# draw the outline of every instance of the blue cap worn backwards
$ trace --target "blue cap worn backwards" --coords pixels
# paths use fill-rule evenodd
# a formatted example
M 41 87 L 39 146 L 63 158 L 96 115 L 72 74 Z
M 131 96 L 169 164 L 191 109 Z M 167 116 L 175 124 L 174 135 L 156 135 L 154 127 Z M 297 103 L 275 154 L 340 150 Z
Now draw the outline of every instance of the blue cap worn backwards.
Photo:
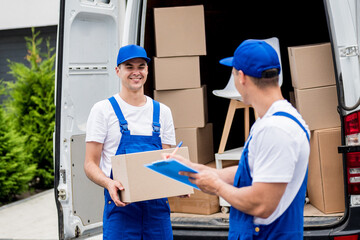
M 117 59 L 117 65 L 118 65 L 128 60 L 135 58 L 141 58 L 145 59 L 147 63 L 151 60 L 147 56 L 147 54 L 144 48 L 140 46 L 134 45 L 127 45 L 127 46 L 120 47 Z
M 233 67 L 238 70 L 242 70 L 245 74 L 254 77 L 261 78 L 263 71 L 270 69 L 278 69 L 278 74 L 280 74 L 281 69 L 279 59 L 276 51 L 269 44 L 264 41 L 260 40 L 244 40 L 238 47 L 234 53 L 234 56 L 222 59 L 220 63 L 224 65 Z

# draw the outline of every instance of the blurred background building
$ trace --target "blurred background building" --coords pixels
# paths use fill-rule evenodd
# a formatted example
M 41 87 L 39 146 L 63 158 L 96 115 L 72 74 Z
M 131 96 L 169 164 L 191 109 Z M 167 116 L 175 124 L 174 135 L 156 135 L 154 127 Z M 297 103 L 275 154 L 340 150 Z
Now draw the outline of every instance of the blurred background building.
M 26 56 L 27 52 L 25 37 L 31 37 L 31 27 L 35 27 L 35 30 L 41 32 L 40 36 L 44 40 L 42 44 L 42 51 L 46 51 L 46 40 L 49 36 L 51 47 L 56 47 L 57 29 L 59 18 L 59 12 L 60 0 L 13 0 L 9 1 L 1 1 L 0 14 L 0 80 L 9 81 L 13 81 L 12 76 L 8 74 L 9 70 L 7 58 L 12 61 L 27 63 L 24 57 Z

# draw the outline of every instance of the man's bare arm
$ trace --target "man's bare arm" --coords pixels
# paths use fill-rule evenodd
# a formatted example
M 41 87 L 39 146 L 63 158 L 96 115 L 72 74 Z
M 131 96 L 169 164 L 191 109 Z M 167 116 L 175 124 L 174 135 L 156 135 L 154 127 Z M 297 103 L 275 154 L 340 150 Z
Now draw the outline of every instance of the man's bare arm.
M 85 173 L 90 180 L 102 187 L 106 188 L 109 192 L 112 199 L 117 206 L 125 206 L 126 204 L 120 201 L 119 194 L 118 196 L 119 191 L 124 189 L 121 183 L 113 180 L 105 175 L 99 166 L 100 162 L 103 145 L 102 143 L 94 142 L 86 142 L 86 149 L 84 167 Z

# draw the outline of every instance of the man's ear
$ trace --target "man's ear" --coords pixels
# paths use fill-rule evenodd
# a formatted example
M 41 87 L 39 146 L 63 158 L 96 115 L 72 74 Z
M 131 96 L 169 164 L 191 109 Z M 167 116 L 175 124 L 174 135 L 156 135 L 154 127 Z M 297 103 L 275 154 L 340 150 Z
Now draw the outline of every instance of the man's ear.
M 120 66 L 116 66 L 118 67 L 115 67 L 115 71 L 117 75 L 119 74 L 120 70 Z
M 239 76 L 238 80 L 239 78 L 239 83 L 243 85 L 244 83 L 245 85 L 246 80 L 244 72 L 241 70 L 235 70 L 238 71 Z

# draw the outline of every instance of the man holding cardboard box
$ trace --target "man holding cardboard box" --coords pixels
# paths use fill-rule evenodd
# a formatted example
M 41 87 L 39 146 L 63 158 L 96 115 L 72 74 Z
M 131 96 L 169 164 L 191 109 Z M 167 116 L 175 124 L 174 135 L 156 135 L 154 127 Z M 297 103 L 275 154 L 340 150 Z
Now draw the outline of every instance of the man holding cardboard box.
M 278 76 L 280 72 L 280 63 L 276 52 L 267 42 L 256 40 L 245 40 L 237 49 L 232 57 L 221 60 L 222 64 L 233 67 L 234 80 L 236 88 L 242 96 L 244 103 L 252 105 L 259 117 L 252 127 L 248 138 L 245 144 L 238 167 L 231 167 L 223 169 L 214 169 L 194 163 L 177 156 L 176 158 L 199 171 L 199 173 L 182 172 L 182 174 L 190 177 L 190 181 L 196 184 L 205 192 L 218 195 L 231 204 L 230 219 L 229 239 L 303 239 L 303 214 L 307 177 L 308 156 L 310 151 L 309 142 L 309 130 L 307 125 L 295 108 L 283 98 L 278 82 Z
M 134 45 L 121 47 L 118 54 L 116 72 L 121 81 L 121 88 L 120 93 L 95 104 L 90 113 L 87 124 L 86 141 L 86 152 L 84 168 L 88 178 L 105 189 L 105 203 L 103 219 L 103 239 L 172 239 L 172 231 L 169 205 L 166 198 L 132 203 L 128 204 L 121 201 L 118 192 L 124 189 L 121 183 L 113 180 L 111 166 L 111 157 L 115 155 L 148 151 L 169 148 L 175 144 L 175 134 L 172 116 L 169 108 L 163 104 L 159 103 L 144 95 L 144 86 L 148 73 L 148 63 L 150 59 L 142 47 Z

